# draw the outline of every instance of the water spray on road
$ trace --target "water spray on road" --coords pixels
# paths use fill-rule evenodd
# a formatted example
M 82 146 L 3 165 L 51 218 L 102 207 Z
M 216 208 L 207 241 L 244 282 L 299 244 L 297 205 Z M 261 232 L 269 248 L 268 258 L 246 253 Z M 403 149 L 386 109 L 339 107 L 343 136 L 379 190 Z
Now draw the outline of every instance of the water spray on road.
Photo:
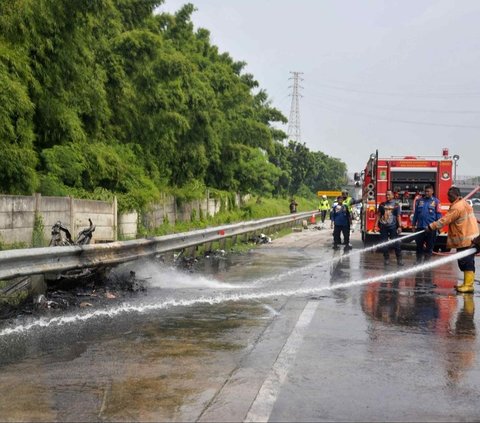
M 341 283 L 331 286 L 323 286 L 278 290 L 271 290 L 252 292 L 220 294 L 189 299 L 169 299 L 157 303 L 136 305 L 128 303 L 105 310 L 98 310 L 88 313 L 69 316 L 56 317 L 49 319 L 40 319 L 27 324 L 20 325 L 10 328 L 6 328 L 0 331 L 0 338 L 10 335 L 26 333 L 33 329 L 55 327 L 78 323 L 100 318 L 110 318 L 129 313 L 147 313 L 177 307 L 187 307 L 195 305 L 214 305 L 229 302 L 245 301 L 289 296 L 314 295 L 324 292 L 353 287 L 371 283 L 384 281 L 417 273 L 417 272 L 431 269 L 436 267 L 459 259 L 475 253 L 476 249 L 472 248 L 407 269 L 355 281 Z

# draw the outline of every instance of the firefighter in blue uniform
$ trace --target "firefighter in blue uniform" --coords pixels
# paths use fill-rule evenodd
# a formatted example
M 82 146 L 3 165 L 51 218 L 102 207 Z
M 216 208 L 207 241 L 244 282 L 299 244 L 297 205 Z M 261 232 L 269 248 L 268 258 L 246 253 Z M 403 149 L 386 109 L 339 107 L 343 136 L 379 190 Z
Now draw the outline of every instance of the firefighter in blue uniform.
M 434 191 L 433 187 L 431 185 L 427 185 L 423 196 L 416 200 L 414 212 L 412 219 L 412 225 L 416 228 L 416 232 L 423 231 L 417 235 L 415 239 L 416 245 L 416 254 L 417 262 L 421 262 L 423 259 L 428 261 L 431 257 L 437 234 L 437 231 L 424 231 L 429 225 L 442 217 L 440 210 L 440 200 L 433 195 Z
M 334 242 L 333 249 L 338 250 L 341 243 L 341 235 L 343 235 L 344 243 L 345 244 L 344 251 L 350 250 L 351 248 L 349 241 L 350 237 L 351 215 L 348 207 L 343 204 L 343 197 L 339 196 L 337 199 L 337 203 L 332 207 L 330 215 L 331 223 L 332 228 L 334 229 L 333 234 Z

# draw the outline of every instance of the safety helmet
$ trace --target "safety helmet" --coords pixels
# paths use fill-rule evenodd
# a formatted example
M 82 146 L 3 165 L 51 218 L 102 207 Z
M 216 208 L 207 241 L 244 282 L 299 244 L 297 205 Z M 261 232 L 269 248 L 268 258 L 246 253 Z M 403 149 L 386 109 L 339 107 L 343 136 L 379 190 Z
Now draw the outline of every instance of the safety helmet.
M 323 200 L 324 199 L 327 199 L 327 196 L 326 195 L 322 195 Z

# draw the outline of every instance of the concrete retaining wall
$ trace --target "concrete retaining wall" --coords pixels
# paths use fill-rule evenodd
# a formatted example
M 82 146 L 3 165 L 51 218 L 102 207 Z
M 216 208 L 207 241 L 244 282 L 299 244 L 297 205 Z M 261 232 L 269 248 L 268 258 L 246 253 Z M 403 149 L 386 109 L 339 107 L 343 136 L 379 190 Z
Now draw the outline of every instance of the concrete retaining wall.
M 197 200 L 193 200 L 189 202 L 178 202 L 174 196 L 168 195 L 163 195 L 161 199 L 158 203 L 152 205 L 148 211 L 142 215 L 141 219 L 143 224 L 147 229 L 151 230 L 162 225 L 165 221 L 170 224 L 174 224 L 178 221 L 186 221 L 199 220 L 202 215 L 204 217 L 216 215 L 222 208 L 221 199 L 211 198 L 207 190 L 204 199 Z M 235 205 L 240 205 L 241 200 L 240 195 L 235 194 Z
M 120 214 L 118 218 L 119 237 L 126 240 L 131 239 L 135 239 L 137 235 L 138 219 L 138 213 L 134 212 L 130 213 Z
M 20 243 L 31 245 L 36 212 L 41 217 L 44 227 L 44 239 L 49 242 L 51 235 L 51 228 L 57 221 L 61 221 L 69 230 L 74 238 L 77 236 L 78 232 L 89 225 L 88 218 L 92 220 L 96 227 L 93 238 L 93 242 L 103 242 L 116 240 L 117 213 L 117 201 L 110 202 L 74 199 L 70 197 L 44 197 L 39 194 L 35 194 L 31 196 L 18 196 L 0 195 L 0 238 L 2 242 L 7 244 Z
M 51 235 L 51 228 L 57 221 L 61 221 L 69 230 L 75 239 L 80 230 L 89 226 L 89 217 L 97 227 L 93 235 L 93 243 L 113 241 L 117 239 L 117 227 L 119 236 L 123 239 L 136 239 L 139 219 L 147 229 L 152 230 L 166 222 L 174 224 L 178 221 L 187 221 L 198 220 L 202 217 L 215 216 L 222 208 L 221 199 L 211 198 L 208 190 L 203 199 L 186 202 L 178 202 L 174 196 L 164 194 L 159 202 L 151 206 L 150 210 L 139 217 L 136 212 L 122 214 L 117 216 L 117 205 L 116 198 L 111 202 L 75 199 L 70 197 L 46 197 L 36 194 L 29 196 L 20 196 L 0 195 L 0 241 L 6 244 L 21 243 L 31 246 L 36 211 L 41 217 L 44 227 L 44 239 L 49 242 Z M 243 200 L 237 193 L 234 200 L 237 207 Z M 227 204 L 222 205 L 226 208 Z
M 34 224 L 34 220 L 36 205 L 36 200 L 35 196 L 14 196 L 2 195 L 0 198 L 0 238 L 3 243 L 15 243 L 24 242 L 29 245 L 32 240 L 32 231 Z

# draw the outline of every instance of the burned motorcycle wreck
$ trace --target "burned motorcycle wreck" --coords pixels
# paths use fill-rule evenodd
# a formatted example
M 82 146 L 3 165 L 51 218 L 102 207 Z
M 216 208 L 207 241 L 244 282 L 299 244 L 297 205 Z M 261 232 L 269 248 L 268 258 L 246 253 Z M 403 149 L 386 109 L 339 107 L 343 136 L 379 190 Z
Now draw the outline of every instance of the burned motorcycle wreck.
M 113 300 L 122 298 L 128 295 L 132 295 L 139 291 L 144 291 L 146 280 L 137 278 L 135 272 L 128 267 L 120 268 L 103 265 L 96 265 L 95 267 L 80 269 L 74 269 L 57 273 L 45 274 L 46 289 L 44 293 L 36 296 L 33 302 L 33 306 L 35 310 L 54 309 L 62 310 L 72 307 L 93 307 L 106 304 Z M 57 221 L 52 227 L 51 234 L 50 247 L 83 246 L 91 243 L 95 226 L 89 218 L 89 226 L 78 233 L 74 240 L 69 230 L 61 221 Z
M 75 240 L 73 240 L 70 232 L 66 226 L 61 221 L 57 221 L 52 227 L 51 232 L 51 238 L 49 246 L 78 246 L 90 244 L 95 230 L 95 226 L 90 218 L 89 221 L 89 226 L 79 232 Z M 84 269 L 76 269 L 67 271 L 57 274 L 54 278 L 54 280 L 66 280 L 90 278 L 106 270 L 103 268 L 86 268 Z
M 49 246 L 57 246 L 80 245 L 85 245 L 90 243 L 95 230 L 95 226 L 91 220 L 92 219 L 88 219 L 90 226 L 87 228 L 80 231 L 76 239 L 77 240 L 73 240 L 69 231 L 62 223 L 61 221 L 57 221 L 52 227 L 51 234 L 51 238 Z M 62 231 L 65 235 L 65 239 L 63 238 Z

